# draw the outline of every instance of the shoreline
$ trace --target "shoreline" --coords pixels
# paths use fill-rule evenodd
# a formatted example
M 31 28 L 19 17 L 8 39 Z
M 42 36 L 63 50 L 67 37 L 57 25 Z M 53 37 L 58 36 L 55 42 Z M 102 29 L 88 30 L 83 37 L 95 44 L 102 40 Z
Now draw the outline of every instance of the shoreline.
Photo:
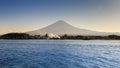
M 85 41 L 84 39 L 0 39 L 1 40 L 81 40 Z M 93 40 L 111 40 L 109 41 L 114 40 L 120 40 L 120 39 L 88 39 L 90 40 L 86 40 L 86 41 Z

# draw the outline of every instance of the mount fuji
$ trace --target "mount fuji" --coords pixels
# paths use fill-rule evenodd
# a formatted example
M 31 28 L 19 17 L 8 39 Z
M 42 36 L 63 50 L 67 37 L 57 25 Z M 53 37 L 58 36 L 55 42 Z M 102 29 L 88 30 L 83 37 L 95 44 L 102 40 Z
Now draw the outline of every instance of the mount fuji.
M 119 34 L 120 35 L 119 33 L 114 33 L 100 32 L 95 31 L 84 29 L 78 28 L 71 25 L 65 22 L 65 21 L 60 20 L 56 22 L 43 28 L 37 30 L 25 32 L 31 35 L 42 35 L 49 34 L 49 33 L 61 35 L 65 34 L 70 35 L 106 35 L 117 34 L 118 35 Z

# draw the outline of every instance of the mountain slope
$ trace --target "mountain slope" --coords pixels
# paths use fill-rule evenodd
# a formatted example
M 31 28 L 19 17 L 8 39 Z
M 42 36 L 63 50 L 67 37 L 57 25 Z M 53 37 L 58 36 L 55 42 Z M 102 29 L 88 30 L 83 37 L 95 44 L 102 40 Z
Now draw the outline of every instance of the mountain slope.
M 112 33 L 98 32 L 89 30 L 77 28 L 61 20 L 59 21 L 58 21 L 48 26 L 41 29 L 35 30 L 36 31 L 31 31 L 27 32 L 28 34 L 33 35 L 39 35 L 39 34 L 43 35 L 49 33 L 57 34 L 61 35 L 65 34 L 72 35 L 108 35 Z

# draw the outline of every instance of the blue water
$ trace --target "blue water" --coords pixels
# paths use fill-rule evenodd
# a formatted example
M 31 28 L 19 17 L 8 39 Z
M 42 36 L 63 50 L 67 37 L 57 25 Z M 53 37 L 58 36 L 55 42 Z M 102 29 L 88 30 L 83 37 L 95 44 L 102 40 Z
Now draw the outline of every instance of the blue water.
M 101 40 L 103 41 L 97 40 L 86 41 L 78 40 L 0 40 L 0 68 L 120 68 L 120 41 L 109 41 Z

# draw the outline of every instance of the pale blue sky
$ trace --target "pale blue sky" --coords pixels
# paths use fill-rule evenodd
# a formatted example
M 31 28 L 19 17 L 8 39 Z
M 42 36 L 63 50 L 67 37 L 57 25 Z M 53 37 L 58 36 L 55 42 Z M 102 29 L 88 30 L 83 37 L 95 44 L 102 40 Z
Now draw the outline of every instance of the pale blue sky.
M 63 20 L 74 26 L 81 28 L 93 30 L 97 31 L 110 32 L 120 32 L 120 19 L 119 21 L 120 15 L 120 6 L 119 8 L 120 1 L 118 0 L 0 0 L 0 34 L 2 34 L 10 32 L 22 32 L 29 31 L 41 28 L 48 25 L 53 23 L 57 21 L 58 20 Z

